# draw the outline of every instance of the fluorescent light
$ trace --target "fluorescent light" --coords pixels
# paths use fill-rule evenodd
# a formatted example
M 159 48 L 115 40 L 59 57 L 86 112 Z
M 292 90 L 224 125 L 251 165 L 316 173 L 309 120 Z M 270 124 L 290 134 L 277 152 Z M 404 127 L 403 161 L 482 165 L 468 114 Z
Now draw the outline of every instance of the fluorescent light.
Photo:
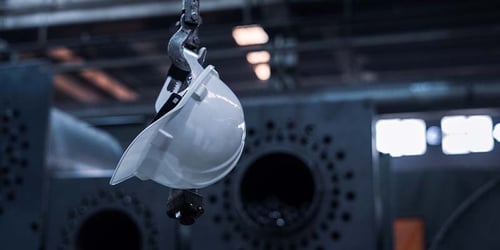
M 453 136 L 447 135 L 444 136 L 442 142 L 442 149 L 444 153 L 449 155 L 460 154 L 466 154 L 470 153 L 469 146 L 468 148 L 467 141 L 467 136 L 464 134 L 458 134 Z
M 98 87 L 114 96 L 117 99 L 123 101 L 136 101 L 138 98 L 138 94 L 132 90 L 116 79 L 112 77 L 106 73 L 98 69 L 88 68 L 90 69 L 85 69 L 80 72 L 80 76 L 93 84 Z M 64 62 L 73 63 L 83 63 L 84 59 L 78 56 L 71 50 L 65 47 L 59 47 L 50 49 L 47 53 L 50 57 Z M 76 97 L 75 93 L 74 83 L 72 90 L 70 90 L 68 77 L 64 78 L 60 78 L 58 83 L 58 87 L 63 90 L 63 87 L 66 91 L 72 91 L 72 96 Z
M 401 129 L 402 135 L 407 143 L 401 143 L 403 154 L 406 155 L 423 155 L 426 151 L 426 125 L 424 121 L 419 119 L 406 119 L 400 121 L 401 125 Z
M 398 120 L 396 119 L 388 119 L 384 120 L 380 120 L 376 122 L 376 147 L 378 151 L 382 153 L 388 154 L 390 153 L 392 148 L 394 148 L 394 141 L 393 143 L 394 137 L 389 135 L 391 135 L 391 130 L 392 128 L 397 126 Z
M 441 125 L 443 136 L 442 149 L 445 154 L 464 154 L 482 152 L 488 152 L 492 151 L 494 147 L 493 132 L 493 123 L 490 116 L 480 115 L 474 116 L 447 116 L 442 118 Z
M 466 125 L 466 120 L 467 120 L 466 116 L 446 116 L 441 119 L 441 127 L 443 134 L 462 134 L 467 132 Z
M 423 155 L 426 151 L 426 125 L 424 121 L 420 119 L 385 119 L 377 121 L 376 126 L 376 146 L 378 151 L 380 152 L 389 154 L 394 157 L 416 155 Z
M 95 103 L 101 101 L 101 97 L 96 93 L 90 89 L 89 89 L 81 85 L 78 80 L 69 76 L 58 74 L 53 77 L 53 83 L 55 87 L 59 90 L 72 97 L 82 102 L 89 103 Z
M 267 43 L 269 39 L 268 35 L 264 29 L 259 25 L 248 25 L 244 26 L 238 26 L 234 28 L 232 34 L 234 39 L 239 46 L 258 45 Z
M 468 130 L 469 147 L 471 152 L 487 152 L 492 151 L 494 147 L 493 130 L 493 123 L 491 117 L 487 116 L 470 116 L 468 120 L 468 126 L 469 132 Z
M 495 139 L 499 142 L 500 142 L 500 123 L 498 124 L 496 124 L 493 131 L 493 135 Z
M 258 79 L 262 81 L 265 81 L 270 79 L 271 73 L 270 65 L 268 64 L 259 64 L 254 67 L 254 71 Z
M 256 65 L 255 64 L 269 63 L 271 57 L 269 52 L 267 51 L 258 51 L 254 52 L 249 52 L 246 57 L 248 63 Z
M 124 101 L 135 101 L 138 99 L 138 95 L 133 91 L 128 88 L 118 81 L 106 73 L 99 70 L 91 69 L 85 69 L 81 71 L 80 75 L 84 78 L 100 88 L 108 92 L 112 95 L 119 100 Z
M 71 49 L 64 47 L 56 47 L 48 50 L 47 53 L 50 57 L 64 62 L 82 62 L 83 60 L 75 55 Z

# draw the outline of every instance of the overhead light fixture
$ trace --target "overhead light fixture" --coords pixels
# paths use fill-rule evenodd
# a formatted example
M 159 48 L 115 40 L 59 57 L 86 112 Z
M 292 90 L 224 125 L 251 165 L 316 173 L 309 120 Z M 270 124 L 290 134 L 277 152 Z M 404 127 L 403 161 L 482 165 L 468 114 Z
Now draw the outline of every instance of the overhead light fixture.
M 64 47 L 56 47 L 47 51 L 47 54 L 52 58 L 65 62 L 72 62 L 70 63 L 82 62 L 83 60 L 75 55 L 71 49 Z
M 239 46 L 243 46 L 256 45 L 266 44 L 269 40 L 269 36 L 263 28 L 262 26 L 254 24 L 256 25 L 252 25 L 238 26 L 233 28 L 232 34 L 234 39 Z
M 492 151 L 494 147 L 493 132 L 493 123 L 490 116 L 482 115 L 478 115 L 474 116 L 446 116 L 441 119 L 441 127 L 443 134 L 442 148 L 444 153 L 449 155 L 458 154 L 464 154 L 484 152 L 488 152 Z
M 128 88 L 122 83 L 117 80 L 106 73 L 102 71 L 94 69 L 85 69 L 81 71 L 80 75 L 87 80 L 91 82 L 95 85 L 111 94 L 119 100 L 129 102 L 138 100 L 138 94 Z
M 271 56 L 269 52 L 267 51 L 256 51 L 254 52 L 249 52 L 246 57 L 246 58 L 248 62 L 249 63 L 253 65 L 258 64 L 268 63 L 270 60 Z
M 122 83 L 101 70 L 97 69 L 88 68 L 81 71 L 80 76 L 93 84 L 103 90 L 109 93 L 117 99 L 123 101 L 131 102 L 137 100 L 139 96 L 136 92 L 130 89 Z M 72 63 L 83 63 L 84 59 L 76 55 L 73 51 L 68 48 L 64 47 L 54 47 L 56 48 L 48 49 L 47 54 L 52 58 L 63 62 Z M 69 88 L 67 87 L 64 89 L 69 90 Z M 66 84 L 69 81 L 65 81 Z M 59 86 L 63 86 L 61 83 Z
M 469 130 L 469 139 L 470 151 L 474 153 L 479 152 L 488 152 L 493 150 L 494 146 L 493 129 L 493 124 L 491 116 L 484 116 L 478 115 L 476 116 L 470 116 L 468 120 Z
M 101 97 L 93 91 L 79 84 L 77 79 L 64 75 L 58 74 L 53 77 L 53 83 L 57 89 L 74 98 L 81 102 L 90 103 L 95 103 L 103 100 Z
M 384 119 L 376 121 L 376 147 L 379 152 L 389 154 L 393 157 L 420 155 L 425 154 L 426 150 L 426 124 L 424 120 L 418 119 Z
M 266 81 L 270 79 L 271 75 L 271 69 L 269 64 L 259 64 L 254 66 L 254 71 L 258 79 L 262 81 Z
M 259 25 L 256 24 L 252 25 L 247 25 L 234 27 L 232 34 L 235 41 L 239 46 L 260 45 L 265 44 L 269 41 L 269 37 L 265 30 Z M 266 81 L 270 79 L 271 75 L 271 68 L 269 62 L 271 57 L 269 51 L 256 51 L 254 52 L 249 52 L 246 57 L 247 61 L 254 66 L 254 71 L 258 79 L 262 81 Z

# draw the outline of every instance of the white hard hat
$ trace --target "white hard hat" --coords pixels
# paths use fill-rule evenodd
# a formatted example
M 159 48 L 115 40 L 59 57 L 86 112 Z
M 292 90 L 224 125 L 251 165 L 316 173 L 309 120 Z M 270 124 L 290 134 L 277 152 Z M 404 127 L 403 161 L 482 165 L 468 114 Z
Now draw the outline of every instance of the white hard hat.
M 184 55 L 190 66 L 192 79 L 187 89 L 180 93 L 182 99 L 174 108 L 151 124 L 135 138 L 122 157 L 111 179 L 110 184 L 114 185 L 134 176 L 144 180 L 150 179 L 169 187 L 179 189 L 195 189 L 205 187 L 216 182 L 229 173 L 236 164 L 242 154 L 245 138 L 245 124 L 243 112 L 240 102 L 233 92 L 221 81 L 213 66 L 203 68 L 198 61 L 198 55 L 191 51 L 184 49 Z M 157 112 L 166 100 L 173 94 L 164 86 L 157 101 Z

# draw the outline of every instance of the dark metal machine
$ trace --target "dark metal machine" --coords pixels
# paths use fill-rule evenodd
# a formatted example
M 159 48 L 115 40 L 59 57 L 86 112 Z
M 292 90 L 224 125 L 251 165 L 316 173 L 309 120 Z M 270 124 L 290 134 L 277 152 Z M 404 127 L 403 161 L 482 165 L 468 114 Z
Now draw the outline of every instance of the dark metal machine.
M 0 151 L 0 248 L 4 250 L 31 249 L 76 249 L 80 250 L 117 249 L 175 249 L 175 234 L 174 223 L 165 217 L 164 198 L 170 193 L 167 188 L 149 183 L 142 183 L 138 185 L 137 181 L 131 181 L 119 187 L 110 187 L 109 180 L 122 152 L 121 147 L 114 138 L 58 110 L 50 109 L 51 74 L 43 64 L 31 64 L 5 67 L 0 70 L 1 89 L 0 94 Z
M 203 191 L 208 203 L 204 216 L 192 228 L 192 249 L 328 249 L 375 249 L 377 243 L 374 189 L 374 171 L 371 122 L 373 115 L 372 105 L 364 102 L 333 102 L 317 101 L 313 99 L 278 101 L 271 98 L 260 100 L 257 106 L 247 102 L 245 113 L 248 128 L 247 141 L 243 156 L 231 175 L 223 181 Z
M 500 245 L 500 240 L 496 235 L 500 227 L 500 218 L 496 215 L 500 207 L 500 202 L 498 198 L 500 193 L 500 150 L 497 141 L 494 149 L 490 152 L 450 155 L 444 154 L 441 143 L 434 145 L 427 145 L 426 153 L 418 156 L 390 158 L 390 167 L 388 172 L 381 177 L 389 178 L 386 182 L 391 194 L 389 204 L 392 214 L 392 219 L 405 218 L 419 218 L 423 223 L 424 237 L 426 248 L 432 250 L 498 249 Z M 482 109 L 463 109 L 465 105 L 455 105 L 454 110 L 446 110 L 409 113 L 393 113 L 379 116 L 386 119 L 407 118 L 416 118 L 424 120 L 428 128 L 433 127 L 440 129 L 443 116 L 456 115 L 472 116 L 477 115 L 489 115 L 494 125 L 500 123 L 500 110 L 484 103 Z
M 105 250 L 110 249 L 142 249 L 146 250 L 175 249 L 174 235 L 174 223 L 166 218 L 162 198 L 168 195 L 168 190 L 153 183 L 142 183 L 138 180 L 132 180 L 119 186 L 110 187 L 109 182 L 111 171 L 107 171 L 96 175 L 66 172 L 56 174 L 51 181 L 50 195 L 48 197 L 49 205 L 47 225 L 47 249 Z
M 45 199 L 47 203 L 47 212 L 45 232 L 46 244 L 47 249 L 76 249 L 80 250 L 117 249 L 172 249 L 174 245 L 174 224 L 165 218 L 162 203 L 163 197 L 168 196 L 168 189 L 150 183 L 143 185 L 132 181 L 118 187 L 109 186 L 109 180 L 122 152 L 121 148 L 114 138 L 103 132 L 95 129 L 80 121 L 54 109 L 51 114 L 49 146 L 47 161 L 49 191 Z
M 45 184 L 44 179 L 45 173 L 44 169 L 46 133 L 48 129 L 48 117 L 50 101 L 50 73 L 36 64 L 5 67 L 0 68 L 0 127 L 1 131 L 0 142 L 0 248 L 6 250 L 29 249 L 40 249 L 43 227 L 42 222 Z

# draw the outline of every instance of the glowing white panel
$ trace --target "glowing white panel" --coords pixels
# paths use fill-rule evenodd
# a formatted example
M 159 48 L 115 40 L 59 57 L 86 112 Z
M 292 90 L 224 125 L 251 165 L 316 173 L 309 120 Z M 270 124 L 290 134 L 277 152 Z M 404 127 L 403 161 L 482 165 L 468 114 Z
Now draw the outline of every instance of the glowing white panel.
M 445 135 L 442 140 L 442 149 L 444 153 L 450 155 L 461 154 L 465 154 L 469 153 L 469 148 L 467 143 L 468 139 L 466 135 L 464 134 L 459 134 L 455 135 Z
M 493 135 L 495 139 L 499 142 L 500 142 L 500 123 L 498 124 L 496 124 L 493 131 Z
M 392 133 L 394 128 L 397 127 L 398 121 L 400 120 L 394 119 L 388 119 L 386 120 L 381 120 L 377 121 L 376 126 L 376 146 L 378 151 L 382 153 L 389 154 L 394 147 L 394 138 L 395 138 Z
M 239 46 L 258 45 L 267 43 L 269 39 L 268 35 L 261 25 L 247 25 L 245 26 L 238 26 L 234 28 L 232 34 L 234 39 Z
M 443 134 L 463 134 L 467 132 L 466 126 L 467 122 L 467 120 L 466 116 L 447 116 L 442 118 L 441 123 L 441 127 Z
M 269 52 L 267 51 L 256 51 L 254 52 L 249 52 L 246 57 L 247 61 L 251 64 L 258 64 L 267 63 L 269 62 L 271 57 Z
M 492 151 L 494 147 L 493 130 L 493 125 L 491 117 L 487 116 L 470 116 L 468 119 L 468 127 L 467 125 L 468 130 L 469 148 L 471 152 L 487 152 Z
M 401 143 L 402 151 L 404 151 L 404 155 L 423 155 L 426 151 L 426 125 L 423 120 L 415 119 L 407 119 L 405 120 L 401 120 L 401 125 L 403 134 L 401 134 L 405 141 L 408 141 L 408 143 Z
M 441 126 L 443 134 L 442 149 L 445 154 L 464 154 L 480 152 L 487 152 L 492 151 L 494 147 L 493 132 L 493 124 L 490 116 L 479 115 L 475 116 L 452 116 L 444 117 L 441 121 Z
M 376 126 L 376 146 L 378 151 L 380 152 L 389 154 L 394 157 L 416 155 L 423 155 L 426 151 L 426 126 L 424 121 L 419 119 L 387 119 L 377 121 Z
M 269 64 L 259 64 L 254 67 L 254 71 L 256 75 L 259 80 L 264 81 L 269 80 L 271 76 L 271 69 Z

